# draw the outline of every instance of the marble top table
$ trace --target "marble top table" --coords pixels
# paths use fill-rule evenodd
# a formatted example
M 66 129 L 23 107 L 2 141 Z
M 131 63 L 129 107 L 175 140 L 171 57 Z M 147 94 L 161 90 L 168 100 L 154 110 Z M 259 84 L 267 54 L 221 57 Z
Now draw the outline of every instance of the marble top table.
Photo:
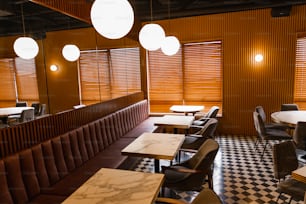
M 102 168 L 90 178 L 63 202 L 63 204 L 132 204 L 149 204 L 153 203 L 157 196 L 159 192 L 161 186 L 164 180 L 164 174 L 157 174 L 115 169 Z
M 23 110 L 34 109 L 33 107 L 9 107 L 5 108 L 0 108 L 0 118 L 3 122 L 5 124 L 7 123 L 8 117 L 8 116 L 12 115 L 16 115 L 21 114 Z
M 278 123 L 282 123 L 294 126 L 296 125 L 298 121 L 306 121 L 306 111 L 278 111 L 280 112 L 275 112 L 271 114 L 271 117 L 273 121 Z
M 33 107 L 9 107 L 5 108 L 0 108 L 0 117 L 6 117 L 10 115 L 21 114 L 21 113 L 23 110 L 34 109 Z
M 121 151 L 122 155 L 141 157 L 154 158 L 155 172 L 159 172 L 159 159 L 173 160 L 177 154 L 179 149 L 184 141 L 185 136 L 182 134 L 177 134 L 157 133 L 144 133 L 140 136 Z
M 302 166 L 304 167 L 298 168 L 298 169 L 293 171 L 292 174 L 292 178 L 294 178 L 296 180 L 306 183 L 306 166 Z
M 194 116 L 186 116 L 170 115 L 166 115 L 164 116 L 159 118 L 155 121 L 154 125 L 159 126 L 166 126 L 174 128 L 189 129 L 191 125 L 194 120 Z
M 189 115 L 187 114 L 191 113 L 194 115 L 197 112 L 204 110 L 204 106 L 200 106 L 186 105 L 174 105 L 170 107 L 170 109 L 172 112 L 181 113 L 185 113 L 185 115 Z

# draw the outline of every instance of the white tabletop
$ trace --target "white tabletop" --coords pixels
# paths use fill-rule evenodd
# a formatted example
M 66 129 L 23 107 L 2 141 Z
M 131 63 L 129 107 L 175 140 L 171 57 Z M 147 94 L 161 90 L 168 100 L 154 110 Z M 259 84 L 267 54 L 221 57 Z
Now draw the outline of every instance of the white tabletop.
M 140 136 L 121 151 L 122 155 L 138 156 L 151 158 L 158 159 L 162 159 L 173 160 L 175 157 L 184 140 L 185 136 L 186 135 L 180 134 L 155 133 L 144 133 Z
M 280 112 L 275 112 L 271 114 L 271 117 L 273 121 L 279 123 L 283 123 L 291 125 L 296 125 L 298 121 L 306 121 L 306 111 L 278 111 Z
M 20 113 L 24 110 L 31 109 L 35 109 L 32 107 L 8 107 L 6 108 L 0 108 L 0 115 L 1 117 L 5 117 L 11 115 L 18 114 L 22 114 Z
M 200 111 L 204 110 L 204 106 L 200 106 L 188 105 L 174 105 L 170 107 L 170 110 L 174 112 L 181 113 L 193 113 L 193 114 Z
M 159 118 L 155 121 L 154 125 L 159 126 L 166 126 L 176 128 L 186 129 L 190 128 L 191 125 L 194 120 L 194 116 L 188 116 L 170 115 L 166 115 L 164 116 Z
M 113 169 L 102 168 L 81 186 L 62 203 L 65 204 L 98 204 L 102 203 L 109 204 L 152 204 L 156 198 L 159 192 L 161 186 L 164 180 L 164 175 L 157 173 L 148 173 L 125 170 Z

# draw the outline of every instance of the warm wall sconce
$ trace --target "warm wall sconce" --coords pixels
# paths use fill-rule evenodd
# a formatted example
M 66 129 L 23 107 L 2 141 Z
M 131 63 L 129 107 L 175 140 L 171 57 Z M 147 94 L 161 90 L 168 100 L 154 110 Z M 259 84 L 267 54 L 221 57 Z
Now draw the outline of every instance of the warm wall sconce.
M 72 62 L 77 60 L 80 56 L 80 52 L 79 48 L 76 45 L 70 44 L 66 45 L 65 45 L 62 50 L 62 54 L 66 60 L 70 61 Z
M 53 64 L 53 65 L 50 66 L 50 70 L 54 72 L 58 70 L 58 66 Z
M 110 39 L 117 39 L 121 38 L 127 34 L 131 29 L 133 25 L 134 21 L 134 12 L 132 7 L 127 0 L 95 0 L 91 8 L 91 12 L 90 14 L 92 23 L 96 31 L 103 36 Z
M 257 62 L 261 62 L 263 59 L 263 55 L 261 54 L 257 54 L 255 57 L 255 61 Z
M 18 56 L 23 59 L 31 59 L 37 56 L 39 49 L 37 42 L 33 39 L 29 37 L 28 37 L 20 37 L 15 40 L 13 47 L 16 54 Z M 21 4 L 21 13 L 23 29 L 24 36 L 25 36 L 25 28 L 23 12 L 23 4 Z

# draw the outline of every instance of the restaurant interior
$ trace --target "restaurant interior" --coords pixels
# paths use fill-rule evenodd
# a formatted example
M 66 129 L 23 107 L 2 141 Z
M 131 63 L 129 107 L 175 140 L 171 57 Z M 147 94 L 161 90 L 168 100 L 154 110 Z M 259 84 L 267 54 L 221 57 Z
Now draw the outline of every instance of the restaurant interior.
M 81 0 L 75 1 L 53 0 L 8 0 L 0 4 L 0 203 L 225 203 L 305 203 L 306 181 L 306 141 L 306 0 L 289 1 L 257 0 L 238 1 L 118 0 Z M 169 55 L 165 47 L 156 41 L 158 33 L 144 30 L 146 25 L 157 25 L 164 31 L 162 40 L 171 36 L 179 40 L 177 50 Z M 35 56 L 23 57 L 14 46 L 20 37 L 29 37 L 34 40 L 37 49 Z M 63 47 L 71 45 L 78 50 L 77 57 L 72 60 L 65 56 Z M 124 14 L 120 7 L 129 8 L 129 13 Z M 111 30 L 105 31 L 99 23 L 103 23 Z M 122 34 L 111 29 L 125 28 Z M 34 48 L 25 48 L 27 55 Z M 148 46 L 144 41 L 143 36 L 148 37 Z

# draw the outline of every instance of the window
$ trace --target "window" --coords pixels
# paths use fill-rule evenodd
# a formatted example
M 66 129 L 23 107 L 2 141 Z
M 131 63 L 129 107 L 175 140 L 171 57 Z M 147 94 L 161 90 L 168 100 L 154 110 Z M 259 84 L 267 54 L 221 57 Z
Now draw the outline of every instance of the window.
M 205 109 L 209 109 L 211 106 L 216 105 L 222 108 L 222 58 L 221 41 L 212 41 L 214 42 L 192 43 L 184 44 L 176 55 L 172 56 L 165 56 L 160 50 L 152 52 L 148 52 L 148 74 L 149 90 L 150 110 L 152 113 L 157 112 L 169 112 L 170 106 L 177 104 L 200 105 L 204 105 Z
M 294 103 L 298 104 L 299 108 L 304 109 L 306 109 L 306 57 L 305 59 L 306 53 L 306 37 L 300 37 L 297 39 L 296 50 L 296 55 L 295 74 L 295 82 L 294 99 Z
M 103 50 L 89 51 L 82 51 L 79 61 L 80 92 L 81 100 L 81 104 L 85 104 L 87 105 L 97 103 L 119 97 L 127 95 L 141 91 L 140 65 L 139 48 L 122 48 L 118 49 Z
M 0 59 L 0 87 L 6 87 L 1 90 L 0 95 L 0 106 L 2 107 L 15 106 L 16 101 L 27 101 L 29 104 L 35 101 L 39 101 L 39 96 L 37 82 L 35 63 L 34 59 L 30 60 L 26 60 L 19 58 L 10 58 L 6 59 Z

